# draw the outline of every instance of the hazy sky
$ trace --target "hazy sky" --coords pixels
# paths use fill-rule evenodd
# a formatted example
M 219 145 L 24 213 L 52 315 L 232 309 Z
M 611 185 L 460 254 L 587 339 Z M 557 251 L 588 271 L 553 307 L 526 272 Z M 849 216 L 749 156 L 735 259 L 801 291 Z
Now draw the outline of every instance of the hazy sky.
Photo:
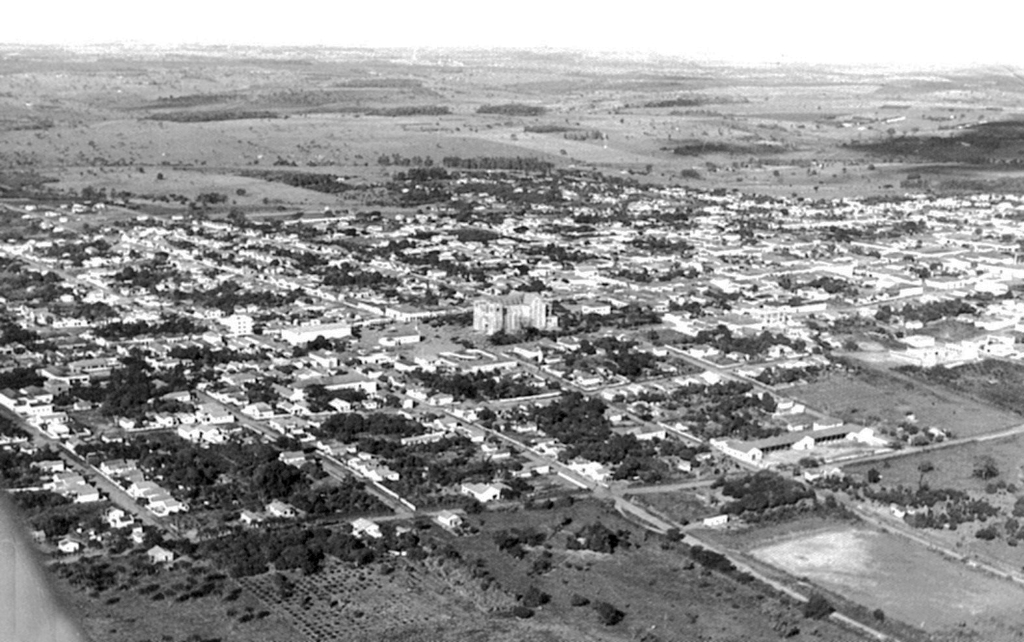
M 281 0 L 271 3 L 258 0 L 177 0 L 167 3 L 150 3 L 134 0 L 9 0 L 0 17 L 0 43 L 98 43 L 124 40 L 160 44 L 192 43 L 366 46 L 453 46 L 577 48 L 608 51 L 652 51 L 703 58 L 772 62 L 794 61 L 924 63 L 993 62 L 1024 65 L 1024 46 L 1020 45 L 1019 11 L 1012 2 L 989 0 L 953 3 L 913 0 L 858 0 L 852 3 L 823 0 L 671 0 L 588 1 L 518 0 L 511 2 L 483 2 L 479 0 Z

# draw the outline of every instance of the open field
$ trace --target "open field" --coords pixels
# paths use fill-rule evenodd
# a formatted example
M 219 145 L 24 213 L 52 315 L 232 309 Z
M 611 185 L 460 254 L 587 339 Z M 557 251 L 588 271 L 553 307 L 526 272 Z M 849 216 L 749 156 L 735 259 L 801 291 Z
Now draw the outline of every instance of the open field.
M 1005 581 L 987 576 L 893 535 L 857 528 L 841 528 L 830 531 L 813 533 L 752 550 L 755 557 L 785 570 L 796 577 L 802 577 L 870 608 L 881 608 L 887 615 L 934 633 L 951 633 L 961 629 L 975 630 L 986 640 L 1016 639 L 1024 620 L 1018 607 L 1024 595 L 1024 589 Z
M 969 443 L 925 453 L 916 453 L 872 463 L 854 464 L 843 468 L 845 472 L 866 477 L 870 469 L 875 468 L 881 475 L 880 483 L 885 486 L 915 488 L 922 479 L 921 466 L 928 462 L 932 470 L 923 476 L 923 482 L 932 488 L 953 488 L 967 492 L 974 498 L 981 499 L 1002 511 L 1002 515 L 982 524 L 955 530 L 914 529 L 915 534 L 925 537 L 938 545 L 944 546 L 1004 569 L 1018 571 L 1024 564 L 1024 550 L 1019 546 L 1009 545 L 1003 524 L 1010 518 L 1024 482 L 1024 436 L 1017 436 L 976 443 Z M 984 458 L 991 458 L 998 472 L 998 476 L 984 481 L 973 474 L 976 465 Z M 978 538 L 974 534 L 980 527 L 996 526 L 999 536 L 989 542 Z M 882 519 L 892 519 L 886 514 Z
M 881 483 L 887 486 L 904 485 L 912 488 L 918 484 L 920 475 L 919 467 L 922 462 L 929 461 L 935 466 L 927 475 L 925 481 L 934 488 L 955 488 L 982 494 L 989 483 L 1001 481 L 1024 489 L 1024 436 L 1018 436 L 977 443 L 967 443 L 949 448 L 897 457 L 874 463 L 855 464 L 843 467 L 846 472 L 866 475 L 868 469 L 875 468 L 883 475 Z M 972 474 L 976 463 L 983 457 L 993 457 L 1000 473 L 998 477 L 988 480 L 982 480 Z
M 951 368 L 907 369 L 906 374 L 937 386 L 946 387 L 965 395 L 976 398 L 1013 412 L 1024 414 L 1024 402 L 1021 398 L 1020 391 L 1024 385 L 1024 367 L 1019 363 L 990 359 Z
M 373 186 L 389 179 L 396 166 L 378 163 L 381 156 L 440 160 L 446 156 L 533 156 L 553 163 L 629 173 L 642 180 L 789 196 L 840 197 L 892 194 L 901 188 L 955 190 L 1022 183 L 1020 168 L 1012 162 L 1020 145 L 1020 126 L 978 124 L 1020 118 L 1022 85 L 1009 71 L 945 71 L 935 83 L 920 83 L 916 75 L 886 70 L 793 67 L 785 70 L 700 64 L 668 58 L 632 61 L 567 52 L 521 52 L 361 50 L 298 49 L 146 52 L 115 49 L 79 57 L 66 50 L 39 48 L 0 54 L 4 92 L 0 97 L 0 184 L 17 189 L 23 179 L 53 178 L 46 186 L 60 190 L 103 189 L 131 193 L 130 202 L 159 206 L 179 195 L 190 199 L 214 189 L 230 196 L 228 205 L 255 210 L 371 207 L 377 199 Z M 359 189 L 332 196 L 242 175 L 246 171 L 270 168 L 325 173 L 344 178 Z M 530 109 L 478 113 L 483 106 L 523 104 Z
M 1022 418 L 1015 414 L 955 395 L 934 391 L 925 384 L 873 371 L 866 371 L 857 375 L 838 373 L 829 374 L 812 384 L 790 388 L 787 393 L 810 406 L 852 423 L 895 427 L 912 413 L 921 427 L 936 427 L 957 437 L 967 437 L 991 433 L 1022 423 Z

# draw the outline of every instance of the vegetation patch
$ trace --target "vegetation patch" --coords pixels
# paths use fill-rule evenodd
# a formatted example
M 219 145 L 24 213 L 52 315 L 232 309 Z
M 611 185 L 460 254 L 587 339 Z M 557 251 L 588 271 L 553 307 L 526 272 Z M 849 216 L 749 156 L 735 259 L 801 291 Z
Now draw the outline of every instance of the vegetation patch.
M 250 170 L 241 173 L 244 176 L 258 178 L 268 181 L 282 183 L 294 187 L 330 194 L 342 194 L 355 188 L 351 185 L 345 182 L 343 178 L 332 174 L 310 172 L 265 170 L 261 171 Z
M 238 110 L 190 111 L 165 112 L 148 116 L 147 119 L 152 120 L 185 123 L 198 123 L 237 120 L 272 119 L 282 118 L 277 112 L 262 110 Z
M 546 108 L 539 105 L 533 105 L 518 103 L 508 103 L 504 104 L 492 105 L 489 104 L 480 106 L 475 112 L 479 114 L 493 114 L 511 116 L 540 116 L 546 113 Z
M 898 370 L 929 382 L 941 385 L 965 393 L 1016 413 L 1024 415 L 1024 397 L 1019 393 L 1024 386 L 1024 365 L 1017 363 L 991 359 L 950 368 L 941 365 L 930 368 L 922 368 L 915 366 L 901 366 Z
M 851 148 L 878 156 L 917 159 L 933 162 L 974 164 L 1004 164 L 1020 166 L 1024 157 L 1024 120 L 1007 120 L 980 123 L 968 126 L 948 136 L 896 136 L 893 129 L 885 139 L 859 143 L 850 143 Z

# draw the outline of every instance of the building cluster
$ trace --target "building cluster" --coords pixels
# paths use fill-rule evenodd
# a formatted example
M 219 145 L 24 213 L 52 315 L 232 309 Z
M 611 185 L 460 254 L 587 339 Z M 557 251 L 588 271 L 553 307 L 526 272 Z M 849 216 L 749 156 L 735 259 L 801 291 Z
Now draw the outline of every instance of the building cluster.
M 883 449 L 880 427 L 796 421 L 795 413 L 763 411 L 771 436 L 753 440 L 726 433 L 709 440 L 681 419 L 680 404 L 663 402 L 738 382 L 759 386 L 737 394 L 789 408 L 785 392 L 771 387 L 829 369 L 833 353 L 858 350 L 871 334 L 889 338 L 879 345 L 885 359 L 925 367 L 1019 357 L 1016 338 L 1024 328 L 1024 305 L 1014 296 L 1024 275 L 1020 257 L 1024 201 L 999 195 L 947 198 L 916 196 L 883 201 L 774 199 L 731 192 L 643 186 L 582 173 L 537 177 L 500 174 L 453 177 L 453 203 L 387 216 L 350 213 L 319 219 L 270 224 L 148 217 L 72 235 L 52 226 L 45 237 L 0 244 L 0 263 L 21 280 L 0 281 L 5 327 L 0 368 L 36 376 L 0 391 L 0 404 L 72 451 L 98 434 L 94 418 L 104 416 L 125 434 L 163 430 L 205 447 L 224 443 L 243 431 L 256 431 L 269 440 L 285 437 L 377 485 L 404 481 L 382 458 L 315 434 L 336 413 L 392 413 L 422 421 L 423 433 L 400 435 L 400 446 L 411 448 L 457 433 L 476 445 L 481 460 L 497 461 L 522 454 L 479 427 L 482 407 L 549 402 L 572 390 L 605 401 L 614 434 L 650 442 L 680 439 L 709 446 L 748 465 L 764 465 L 773 452 L 810 449 L 829 442 Z M 189 509 L 170 490 L 132 470 L 105 472 L 157 517 Z M 527 453 L 554 461 L 573 445 L 539 432 L 529 418 L 508 411 L 502 424 Z M 608 462 L 575 457 L 558 471 L 594 483 L 607 483 L 617 472 Z M 55 471 L 52 488 L 81 502 L 93 501 L 95 489 L 74 473 Z M 466 482 L 454 490 L 487 502 L 501 497 L 503 479 Z M 543 468 L 528 457 L 519 463 L 532 471 Z

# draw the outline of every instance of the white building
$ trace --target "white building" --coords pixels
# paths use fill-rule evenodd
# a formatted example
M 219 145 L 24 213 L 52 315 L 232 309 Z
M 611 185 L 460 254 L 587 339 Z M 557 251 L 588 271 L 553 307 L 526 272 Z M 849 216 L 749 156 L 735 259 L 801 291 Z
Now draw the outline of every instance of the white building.
M 291 327 L 280 330 L 280 339 L 292 345 L 301 345 L 322 337 L 326 339 L 337 339 L 351 336 L 351 325 L 347 323 L 335 323 L 331 324 L 322 324 L 298 326 Z
M 227 328 L 227 332 L 233 336 L 249 335 L 253 334 L 253 319 L 251 316 L 242 314 L 234 314 L 219 320 Z
M 353 534 L 359 537 L 368 537 L 376 539 L 382 538 L 383 534 L 378 524 L 367 518 L 357 518 L 351 522 Z
M 713 528 L 721 528 L 728 524 L 729 516 L 726 514 L 721 514 L 715 516 L 707 517 L 702 520 L 702 524 L 706 527 Z
M 478 300 L 474 304 L 474 331 L 486 334 L 491 334 L 501 331 L 508 333 L 515 333 L 522 329 L 530 327 L 540 330 L 550 330 L 557 327 L 557 317 L 551 314 L 550 304 L 541 294 L 517 292 L 509 295 Z

